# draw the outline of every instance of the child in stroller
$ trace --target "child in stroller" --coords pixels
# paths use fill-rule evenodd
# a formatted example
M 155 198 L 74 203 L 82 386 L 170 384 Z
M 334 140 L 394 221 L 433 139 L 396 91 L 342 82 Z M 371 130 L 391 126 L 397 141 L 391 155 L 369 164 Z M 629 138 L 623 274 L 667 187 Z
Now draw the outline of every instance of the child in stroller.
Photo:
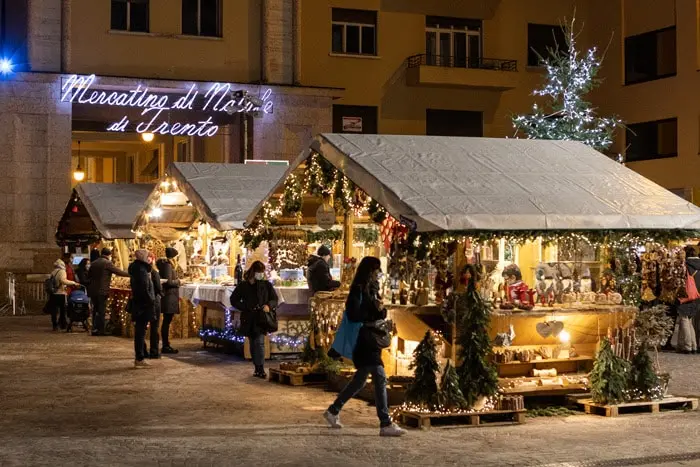
M 71 332 L 73 323 L 80 322 L 85 330 L 89 332 L 90 328 L 88 321 L 90 316 L 89 307 L 89 299 L 83 285 L 81 287 L 71 292 L 68 298 L 67 314 L 68 318 L 67 332 Z

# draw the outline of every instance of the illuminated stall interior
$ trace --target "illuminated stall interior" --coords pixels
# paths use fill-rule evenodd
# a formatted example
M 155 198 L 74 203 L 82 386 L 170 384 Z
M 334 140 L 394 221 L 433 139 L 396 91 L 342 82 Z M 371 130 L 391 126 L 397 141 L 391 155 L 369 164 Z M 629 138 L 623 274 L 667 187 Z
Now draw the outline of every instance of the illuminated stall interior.
M 459 289 L 463 266 L 474 263 L 483 273 L 479 288 L 483 298 L 494 304 L 490 330 L 503 387 L 586 385 L 579 377 L 589 369 L 600 338 L 627 326 L 638 307 L 614 288 L 615 275 L 609 271 L 610 255 L 637 244 L 639 252 L 700 227 L 700 209 L 614 161 L 578 142 L 505 139 L 326 134 L 317 136 L 310 146 L 291 166 L 272 196 L 248 219 L 247 241 L 253 244 L 272 237 L 281 219 L 310 216 L 307 208 L 298 206 L 310 193 L 335 193 L 338 184 L 346 186 L 345 213 L 368 215 L 379 226 L 386 251 L 390 251 L 384 297 L 390 317 L 399 316 L 398 323 L 422 322 L 444 336 L 446 356 L 455 356 L 451 343 L 454 330 L 443 319 L 444 298 L 452 287 Z M 343 312 L 343 291 L 335 294 L 318 295 L 312 300 L 313 345 L 328 348 Z M 398 342 L 386 356 L 387 368 L 399 375 L 420 333 L 404 331 L 397 324 Z M 570 377 L 530 380 L 542 369 L 554 369 Z M 667 250 L 670 264 L 678 262 L 677 250 Z M 352 225 L 345 216 L 336 221 Z

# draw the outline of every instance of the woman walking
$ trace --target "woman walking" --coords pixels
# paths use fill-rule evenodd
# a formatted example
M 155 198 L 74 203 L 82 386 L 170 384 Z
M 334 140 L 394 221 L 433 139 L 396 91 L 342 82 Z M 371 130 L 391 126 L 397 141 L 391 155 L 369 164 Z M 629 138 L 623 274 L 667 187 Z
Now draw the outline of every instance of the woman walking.
M 135 328 L 134 335 L 135 363 L 135 368 L 148 368 L 149 366 L 145 359 L 145 336 L 148 323 L 153 320 L 155 303 L 155 298 L 154 287 L 151 275 L 152 266 L 148 251 L 143 249 L 135 251 L 135 261 L 129 266 L 128 270 L 130 277 L 132 296 L 130 304 L 130 311 Z
M 349 321 L 363 323 L 358 335 L 357 342 L 352 355 L 353 363 L 357 370 L 353 378 L 339 394 L 334 402 L 323 415 L 331 428 L 342 428 L 339 415 L 344 405 L 365 387 L 367 378 L 371 374 L 375 392 L 375 402 L 377 414 L 380 421 L 380 436 L 402 436 L 406 432 L 393 423 L 390 417 L 386 387 L 387 381 L 381 356 L 382 349 L 373 335 L 372 324 L 379 320 L 386 319 L 387 312 L 383 306 L 379 294 L 380 289 L 378 279 L 381 268 L 380 260 L 375 257 L 365 257 L 359 264 L 347 299 L 345 312 Z
M 180 282 L 177 272 L 177 264 L 176 260 L 178 253 L 176 249 L 168 247 L 165 251 L 166 257 L 159 259 L 156 263 L 163 285 L 163 289 L 161 303 L 161 311 L 163 318 L 161 327 L 162 349 L 162 354 L 177 354 L 178 350 L 171 347 L 169 339 L 169 332 L 171 323 L 175 315 L 179 313 L 179 290 Z
M 54 270 L 52 271 L 51 278 L 53 282 L 53 292 L 49 299 L 49 303 L 53 329 L 54 331 L 58 331 L 60 325 L 60 329 L 66 329 L 67 325 L 66 316 L 66 298 L 68 294 L 68 287 L 77 287 L 79 284 L 67 278 L 66 265 L 63 260 L 59 259 L 54 262 Z
M 240 332 L 249 339 L 251 356 L 255 367 L 254 377 L 266 378 L 264 367 L 265 349 L 264 340 L 268 330 L 263 323 L 265 316 L 261 316 L 261 313 L 270 313 L 276 309 L 278 302 L 278 297 L 272 285 L 265 277 L 265 265 L 259 261 L 255 261 L 244 275 L 244 281 L 235 287 L 230 299 L 232 306 L 241 312 Z

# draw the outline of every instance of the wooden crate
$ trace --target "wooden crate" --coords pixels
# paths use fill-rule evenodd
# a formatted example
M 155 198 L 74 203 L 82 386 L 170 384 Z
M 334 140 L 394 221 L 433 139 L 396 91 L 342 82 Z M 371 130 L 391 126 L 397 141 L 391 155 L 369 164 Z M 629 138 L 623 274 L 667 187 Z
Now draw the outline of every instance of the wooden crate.
M 526 410 L 511 411 L 505 410 L 495 410 L 489 411 L 464 414 L 419 413 L 407 411 L 400 411 L 399 414 L 402 424 L 423 429 L 427 429 L 435 425 L 449 423 L 466 427 L 481 427 L 492 426 L 515 425 L 525 423 L 526 415 Z
M 586 414 L 596 414 L 608 417 L 615 417 L 620 415 L 643 412 L 654 413 L 669 410 L 698 410 L 698 399 L 694 398 L 667 396 L 663 400 L 657 401 L 645 401 L 625 403 L 614 405 L 595 404 L 591 399 L 585 399 L 577 400 L 576 403 L 583 406 Z
M 299 373 L 290 371 L 275 369 L 269 369 L 269 381 L 294 386 L 317 385 L 321 385 L 325 384 L 327 376 L 326 374 L 314 373 Z

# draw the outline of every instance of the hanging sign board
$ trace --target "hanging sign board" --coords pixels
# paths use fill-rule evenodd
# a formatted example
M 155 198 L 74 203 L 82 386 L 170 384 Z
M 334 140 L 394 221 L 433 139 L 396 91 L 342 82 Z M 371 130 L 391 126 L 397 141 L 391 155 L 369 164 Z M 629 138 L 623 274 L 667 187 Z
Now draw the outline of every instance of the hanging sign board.
M 268 89 L 259 97 L 249 95 L 247 91 L 233 89 L 232 85 L 227 83 L 214 83 L 202 90 L 198 84 L 191 84 L 188 88 L 181 90 L 182 95 L 172 95 L 178 92 L 175 88 L 169 94 L 159 90 L 153 90 L 146 86 L 139 84 L 128 90 L 109 90 L 96 88 L 96 75 L 87 76 L 72 75 L 63 82 L 60 102 L 69 102 L 73 104 L 94 105 L 140 109 L 143 119 L 139 123 L 134 122 L 136 133 L 150 133 L 171 136 L 188 136 L 211 137 L 218 132 L 219 126 L 214 124 L 213 116 L 219 113 L 244 113 L 259 116 L 263 114 L 271 114 L 273 110 L 272 90 Z M 206 119 L 195 122 L 172 121 L 169 114 L 173 111 L 197 111 L 210 115 Z M 128 117 L 124 116 L 118 121 L 107 125 L 106 132 L 124 132 L 133 126 Z
M 362 117 L 342 117 L 342 131 L 352 133 L 362 133 L 363 129 L 363 122 Z
M 330 205 L 326 204 L 322 204 L 317 210 L 316 215 L 316 219 L 317 225 L 321 228 L 325 230 L 329 230 L 335 225 L 336 221 L 336 213 L 334 208 Z

